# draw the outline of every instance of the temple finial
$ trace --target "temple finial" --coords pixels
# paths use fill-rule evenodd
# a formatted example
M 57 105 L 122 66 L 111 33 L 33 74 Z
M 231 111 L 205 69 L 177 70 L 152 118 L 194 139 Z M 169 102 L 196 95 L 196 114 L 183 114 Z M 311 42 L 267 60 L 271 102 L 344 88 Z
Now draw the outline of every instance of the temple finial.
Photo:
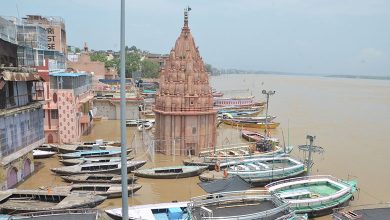
M 184 9 L 184 27 L 188 27 L 188 12 L 192 10 L 191 9 L 188 5 L 188 7 Z

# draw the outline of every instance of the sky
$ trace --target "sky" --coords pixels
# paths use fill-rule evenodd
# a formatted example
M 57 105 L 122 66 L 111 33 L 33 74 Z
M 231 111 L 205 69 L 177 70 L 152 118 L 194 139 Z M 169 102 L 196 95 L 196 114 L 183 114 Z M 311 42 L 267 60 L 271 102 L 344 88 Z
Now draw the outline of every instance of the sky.
M 196 43 L 205 62 L 219 68 L 228 68 L 312 74 L 384 75 L 390 77 L 390 0 L 141 0 L 126 0 L 126 45 L 137 47 L 155 53 L 169 53 L 183 25 L 183 10 L 189 5 L 192 9 L 189 15 L 189 24 Z M 28 14 L 40 14 L 46 16 L 59 16 L 65 19 L 68 45 L 82 47 L 85 41 L 91 49 L 119 49 L 120 13 L 120 0 L 0 0 L 0 15 L 22 17 Z

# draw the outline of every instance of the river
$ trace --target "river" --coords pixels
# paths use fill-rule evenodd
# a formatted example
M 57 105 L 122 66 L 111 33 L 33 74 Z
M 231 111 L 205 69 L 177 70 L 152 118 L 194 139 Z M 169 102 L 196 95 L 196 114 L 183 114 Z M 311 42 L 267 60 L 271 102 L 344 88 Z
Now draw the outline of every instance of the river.
M 277 117 L 275 121 L 280 122 L 281 126 L 271 134 L 293 145 L 306 144 L 306 134 L 316 135 L 315 144 L 326 149 L 324 154 L 314 156 L 315 163 L 311 174 L 327 174 L 344 179 L 357 179 L 360 190 L 355 197 L 352 205 L 359 205 L 383 202 L 390 202 L 390 192 L 388 188 L 390 181 L 390 81 L 359 79 L 348 79 L 313 76 L 255 75 L 222 75 L 211 77 L 210 81 L 214 88 L 225 93 L 225 96 L 253 95 L 258 99 L 265 100 L 265 96 L 260 93 L 263 89 L 276 91 L 275 95 L 270 96 L 269 113 Z M 138 179 L 142 187 L 134 196 L 129 198 L 129 205 L 187 200 L 191 197 L 204 194 L 203 190 L 198 186 L 198 177 L 184 179 L 170 180 Z M 169 157 L 164 155 L 156 154 L 154 158 L 149 157 L 141 143 L 142 135 L 135 128 L 127 128 L 127 137 L 128 145 L 137 149 L 135 158 L 149 160 L 145 167 L 150 167 L 181 164 L 182 157 Z M 21 184 L 18 188 L 36 188 L 42 186 L 65 185 L 61 180 L 50 172 L 48 168 L 60 166 L 57 158 L 42 160 L 44 166 L 25 182 Z M 120 134 L 119 121 L 103 121 L 96 122 L 90 134 L 81 139 L 86 140 L 105 139 L 110 140 L 120 140 Z M 222 144 L 244 142 L 236 128 L 223 125 L 217 129 L 218 145 Z M 109 199 L 98 207 L 103 209 L 121 206 L 121 199 Z M 295 148 L 291 156 L 302 158 L 302 153 Z

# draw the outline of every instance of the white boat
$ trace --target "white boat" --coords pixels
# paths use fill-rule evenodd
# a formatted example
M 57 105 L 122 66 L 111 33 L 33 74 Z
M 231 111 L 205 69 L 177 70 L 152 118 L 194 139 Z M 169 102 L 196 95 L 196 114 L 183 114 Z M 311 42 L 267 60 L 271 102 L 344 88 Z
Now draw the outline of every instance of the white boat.
M 154 123 L 150 122 L 146 122 L 146 123 L 139 124 L 137 127 L 138 131 L 147 130 L 149 130 L 153 127 Z
M 36 159 L 40 159 L 52 157 L 55 154 L 57 153 L 53 151 L 33 150 L 33 151 L 33 158 Z

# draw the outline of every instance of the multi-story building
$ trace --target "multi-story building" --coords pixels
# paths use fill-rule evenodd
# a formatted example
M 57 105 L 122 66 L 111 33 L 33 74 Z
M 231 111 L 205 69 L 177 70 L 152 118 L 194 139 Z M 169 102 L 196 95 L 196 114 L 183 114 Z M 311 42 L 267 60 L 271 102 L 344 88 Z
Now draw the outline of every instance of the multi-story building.
M 34 163 L 32 150 L 44 143 L 43 116 L 42 103 L 37 99 L 35 90 L 37 82 L 41 80 L 35 69 L 14 68 L 0 68 L 0 186 L 2 190 L 11 188 L 29 176 L 34 170 Z
M 45 135 L 47 143 L 67 143 L 79 141 L 79 138 L 84 134 L 90 131 L 92 124 L 93 94 L 91 80 L 92 82 L 91 75 L 86 73 L 68 73 L 63 72 L 59 73 L 49 73 L 50 83 L 49 93 L 45 94 L 45 99 L 48 100 L 44 106 L 45 117 L 44 120 L 44 125 Z
M 47 33 L 48 48 L 46 49 L 53 50 L 54 50 L 62 52 L 63 54 L 67 54 L 66 32 L 65 28 L 65 24 L 63 19 L 59 17 L 46 17 L 38 15 L 29 15 L 25 18 L 23 18 L 23 24 L 28 25 L 38 25 L 46 29 Z

